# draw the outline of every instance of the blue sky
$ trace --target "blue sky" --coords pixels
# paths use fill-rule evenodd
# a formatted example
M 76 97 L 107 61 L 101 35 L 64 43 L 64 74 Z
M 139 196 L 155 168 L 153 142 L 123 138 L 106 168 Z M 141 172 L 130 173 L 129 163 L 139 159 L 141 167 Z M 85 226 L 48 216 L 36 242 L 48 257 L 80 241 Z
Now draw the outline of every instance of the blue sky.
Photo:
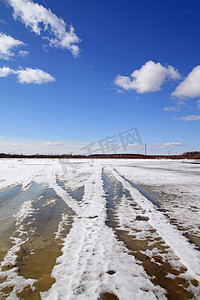
M 107 1 L 90 0 L 58 1 L 0 0 L 0 9 L 0 152 L 45 153 L 78 153 L 83 146 L 91 142 L 98 142 L 107 137 L 113 136 L 118 137 L 121 132 L 137 127 L 143 142 L 148 144 L 149 153 L 176 153 L 200 149 L 199 133 L 200 127 L 200 17 L 200 2 L 195 0 L 137 0 L 113 0 Z M 138 152 L 143 151 L 143 146 L 138 146 L 133 143 L 126 151 Z

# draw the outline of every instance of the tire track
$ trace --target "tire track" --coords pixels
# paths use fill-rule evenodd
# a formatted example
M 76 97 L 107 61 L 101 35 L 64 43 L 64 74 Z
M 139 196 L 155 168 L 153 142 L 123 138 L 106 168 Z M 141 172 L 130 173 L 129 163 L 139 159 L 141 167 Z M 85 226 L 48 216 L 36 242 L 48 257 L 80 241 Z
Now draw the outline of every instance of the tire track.
M 172 225 L 169 222 L 165 216 L 161 212 L 156 209 L 154 205 L 141 194 L 137 189 L 133 188 L 129 182 L 116 172 L 117 171 L 110 167 L 107 167 L 108 169 L 118 181 L 122 183 L 125 189 L 127 189 L 130 193 L 135 202 L 142 208 L 149 219 L 148 222 L 156 230 L 159 235 L 164 241 L 172 250 L 179 259 L 182 264 L 186 267 L 187 271 L 186 274 L 200 282 L 200 253 L 196 250 L 194 246 L 190 244 L 186 238 Z

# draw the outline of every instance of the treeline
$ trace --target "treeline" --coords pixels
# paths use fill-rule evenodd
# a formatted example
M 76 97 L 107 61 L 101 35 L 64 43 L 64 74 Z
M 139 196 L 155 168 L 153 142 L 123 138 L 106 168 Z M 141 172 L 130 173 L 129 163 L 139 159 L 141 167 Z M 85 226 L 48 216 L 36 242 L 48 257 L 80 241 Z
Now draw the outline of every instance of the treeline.
M 194 152 L 187 152 L 183 154 L 184 158 L 196 159 L 200 159 L 200 152 L 196 151 Z
M 106 158 L 115 159 L 163 159 L 161 158 L 170 159 L 200 159 L 200 152 L 194 151 L 196 152 L 188 152 L 178 155 L 153 155 L 133 154 L 101 154 L 81 155 L 75 155 L 69 154 L 71 155 L 65 154 L 58 155 L 48 154 L 38 154 L 30 155 L 18 154 L 14 154 L 0 153 L 0 158 L 19 158 L 17 159 L 24 158 L 38 158 L 43 159 L 41 158 L 70 159 L 83 159 L 88 158 L 92 159 L 93 158 L 102 159 Z

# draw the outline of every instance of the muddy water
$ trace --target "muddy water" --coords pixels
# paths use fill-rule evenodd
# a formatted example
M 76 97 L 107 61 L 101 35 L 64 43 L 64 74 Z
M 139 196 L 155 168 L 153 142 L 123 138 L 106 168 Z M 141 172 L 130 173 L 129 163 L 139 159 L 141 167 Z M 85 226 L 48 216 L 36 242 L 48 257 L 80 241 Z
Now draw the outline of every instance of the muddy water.
M 61 198 L 57 196 L 54 190 L 34 184 L 27 191 L 20 191 L 21 187 L 17 187 L 13 189 L 5 191 L 2 195 L 1 202 L 3 201 L 5 207 L 9 207 L 10 211 L 4 218 L 8 219 L 8 224 L 4 231 L 1 231 L 0 239 L 2 244 L 7 241 L 6 247 L 4 247 L 4 251 L 1 251 L 1 260 L 3 259 L 8 249 L 12 246 L 10 237 L 14 236 L 20 238 L 20 234 L 16 230 L 15 218 L 12 216 L 18 211 L 20 206 L 27 200 L 32 200 L 33 212 L 27 217 L 22 222 L 24 234 L 22 236 L 28 237 L 28 241 L 22 245 L 17 253 L 17 257 L 15 266 L 9 266 L 9 269 L 13 268 L 17 268 L 17 275 L 37 280 L 34 286 L 34 292 L 29 286 L 25 287 L 23 291 L 16 295 L 21 299 L 40 299 L 40 292 L 48 290 L 55 281 L 51 276 L 52 269 L 56 263 L 56 258 L 61 255 L 62 240 L 69 232 L 72 226 L 74 215 L 72 211 Z M 61 220 L 63 215 L 67 217 L 67 223 L 64 224 L 61 232 L 57 239 L 55 239 L 55 233 L 57 232 L 59 223 Z M 4 290 L 9 294 L 9 289 Z M 2 299 L 7 297 L 2 295 Z M 12 287 L 10 287 L 10 292 L 12 291 Z
M 108 227 L 116 228 L 117 226 L 117 222 L 116 218 L 114 214 L 114 210 L 117 205 L 120 201 L 124 193 L 122 184 L 118 182 L 112 180 L 112 178 L 105 175 L 107 174 L 103 173 L 102 176 L 103 181 L 104 183 L 104 187 L 106 192 L 107 204 L 106 202 L 107 214 L 106 225 L 110 226 Z
M 178 196 L 173 194 L 174 195 L 170 195 L 160 191 L 156 191 L 156 187 L 152 186 L 138 185 L 137 188 L 140 192 L 141 191 L 144 196 L 147 195 L 146 199 L 150 199 L 150 201 L 154 203 L 159 208 L 158 210 L 164 213 L 167 218 L 168 218 L 170 223 L 177 227 L 178 230 L 182 231 L 182 234 L 187 238 L 189 242 L 195 245 L 196 249 L 200 251 L 200 237 L 196 235 L 190 233 L 190 229 L 189 231 L 186 225 L 185 227 L 182 223 L 181 226 L 179 222 L 175 217 L 170 216 L 170 212 L 162 207 L 165 206 L 166 201 L 170 201 L 167 199 L 169 198 L 171 202 L 172 198 L 178 203 Z M 134 188 L 136 186 L 130 181 L 126 179 Z M 190 208 L 195 212 L 197 212 L 193 206 Z
M 74 190 L 71 190 L 66 188 L 64 183 L 62 181 L 58 180 L 56 181 L 58 185 L 68 192 L 69 195 L 74 199 L 79 202 L 83 200 L 82 199 L 84 194 L 84 186 L 78 188 Z
M 21 185 L 2 192 L 0 196 L 0 261 L 2 261 L 6 253 L 12 246 L 10 237 L 17 237 L 22 238 L 16 230 L 15 220 L 14 216 L 25 201 L 32 200 L 32 205 L 34 210 L 31 215 L 24 219 L 22 223 L 24 232 L 27 233 L 28 241 L 21 246 L 17 256 L 15 266 L 8 266 L 17 268 L 17 274 L 26 278 L 31 278 L 36 280 L 34 291 L 29 286 L 25 287 L 23 291 L 16 295 L 21 299 L 40 299 L 40 292 L 46 291 L 51 287 L 55 280 L 51 275 L 52 270 L 56 262 L 57 257 L 61 255 L 62 240 L 69 232 L 72 226 L 74 215 L 72 211 L 61 198 L 59 198 L 53 190 L 49 188 L 45 188 L 40 185 L 33 184 L 27 191 L 21 191 Z M 160 237 L 156 233 L 154 228 L 151 228 L 147 235 L 145 232 L 143 240 L 136 237 L 139 230 L 135 224 L 144 224 L 149 221 L 142 217 L 133 220 L 132 227 L 125 230 L 120 230 L 117 209 L 121 202 L 124 196 L 135 210 L 140 211 L 140 208 L 131 197 L 129 192 L 123 188 L 122 184 L 118 182 L 109 174 L 103 172 L 102 176 L 106 193 L 107 205 L 107 217 L 106 224 L 113 229 L 119 241 L 123 241 L 124 245 L 130 250 L 129 254 L 132 255 L 141 262 L 146 272 L 151 278 L 153 284 L 162 286 L 166 291 L 168 299 L 189 299 L 193 298 L 193 294 L 188 289 L 189 284 L 194 286 L 198 283 L 193 279 L 190 283 L 178 276 L 186 271 L 184 268 L 180 268 L 174 269 L 168 260 L 163 259 L 163 255 L 168 253 L 169 249 Z M 157 205 L 157 209 L 165 214 L 166 212 L 159 205 L 159 200 L 152 192 L 150 196 L 146 190 L 144 196 L 150 201 Z M 73 191 L 67 190 L 72 198 L 81 201 L 85 189 L 81 187 Z M 63 225 L 63 229 L 60 233 L 60 237 L 56 239 L 55 234 L 57 231 L 59 223 L 62 219 L 62 216 L 67 216 L 67 223 Z M 99 298 L 103 300 L 114 300 L 119 298 L 117 296 L 105 291 Z M 152 251 L 156 248 L 156 253 L 151 258 L 148 254 L 147 250 Z M 8 295 L 12 290 L 12 286 L 6 288 L 5 291 Z M 64 183 L 58 180 L 59 187 L 65 188 Z M 174 279 L 168 277 L 168 274 L 173 275 Z M 2 295 L 3 300 L 8 296 Z M 129 233 L 130 228 L 132 234 Z
M 2 260 L 8 250 L 11 246 L 11 241 L 10 237 L 14 233 L 16 229 L 15 224 L 15 220 L 14 216 L 17 212 L 19 208 L 25 201 L 30 200 L 37 199 L 39 196 L 41 192 L 38 188 L 37 185 L 33 185 L 27 190 L 22 192 L 21 190 L 21 186 L 17 186 L 6 190 L 2 192 L 0 192 L 0 261 Z
M 131 197 L 129 192 L 123 188 L 121 184 L 113 178 L 111 174 L 103 172 L 102 177 L 106 193 L 107 205 L 107 220 L 106 222 L 108 226 L 112 227 L 118 239 L 123 242 L 126 247 L 130 250 L 130 255 L 133 255 L 137 260 L 141 261 L 143 267 L 146 272 L 151 278 L 152 284 L 159 285 L 165 289 L 167 298 L 173 300 L 190 299 L 194 297 L 193 293 L 188 289 L 189 285 L 196 286 L 197 282 L 194 280 L 188 281 L 178 276 L 182 274 L 187 270 L 183 267 L 177 268 L 173 268 L 169 261 L 162 257 L 169 252 L 169 248 L 159 236 L 156 236 L 156 231 L 153 227 L 143 239 L 137 239 L 136 237 L 138 230 L 134 229 L 134 222 L 148 222 L 143 218 L 133 220 L 131 229 L 132 235 L 130 235 L 129 230 L 119 230 L 119 223 L 116 210 L 123 196 L 124 196 L 130 201 L 130 205 L 137 210 L 140 209 Z M 159 207 L 158 198 L 154 201 L 152 198 L 153 193 L 149 196 L 145 190 L 142 194 L 150 201 L 157 205 L 159 211 L 163 212 Z M 149 256 L 147 250 L 155 252 L 156 249 L 156 254 Z M 168 277 L 169 274 L 173 276 L 173 279 Z M 138 190 L 142 188 L 141 186 Z M 163 213 L 165 213 L 164 209 Z

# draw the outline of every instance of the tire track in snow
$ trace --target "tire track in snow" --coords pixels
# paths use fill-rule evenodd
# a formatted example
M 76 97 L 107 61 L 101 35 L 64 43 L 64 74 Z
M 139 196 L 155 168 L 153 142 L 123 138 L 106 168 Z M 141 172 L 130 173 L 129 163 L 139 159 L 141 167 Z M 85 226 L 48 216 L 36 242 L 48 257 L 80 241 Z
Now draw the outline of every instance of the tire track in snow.
M 110 167 L 106 167 L 111 171 L 113 175 L 117 180 L 123 184 L 124 188 L 128 190 L 136 203 L 145 210 L 146 214 L 149 218 L 148 222 L 155 228 L 157 232 L 167 245 L 170 247 L 177 257 L 179 257 L 180 261 L 187 269 L 187 274 L 195 279 L 200 282 L 200 253 L 196 250 L 194 246 L 190 244 L 184 236 L 172 225 L 169 222 L 163 214 L 157 210 L 154 205 L 141 194 L 137 189 L 132 187 L 130 183 L 129 183 L 120 175 L 119 175 L 117 171 Z
M 69 207 L 76 213 L 78 213 L 79 209 L 79 207 L 76 200 L 73 199 L 66 190 L 65 190 L 60 186 L 58 185 L 56 177 L 60 174 L 60 171 L 59 166 L 53 166 L 49 171 L 47 175 L 47 183 L 50 188 L 54 189 L 54 190 L 58 196 L 62 198 L 68 206 Z
M 108 214 L 107 225 L 112 227 L 119 240 L 123 242 L 132 255 L 141 262 L 146 272 L 151 278 L 152 283 L 160 286 L 167 291 L 167 295 L 171 300 L 171 297 L 179 299 L 199 299 L 200 291 L 196 286 L 198 283 L 192 278 L 182 278 L 182 275 L 186 270 L 180 262 L 179 258 L 174 253 L 164 242 L 155 229 L 147 222 L 148 218 L 143 209 L 136 203 L 127 190 L 123 188 L 122 184 L 109 172 L 104 171 L 103 173 L 104 185 L 106 192 Z
M 118 296 L 120 300 L 135 299 L 166 299 L 162 288 L 154 286 L 142 267 L 133 256 L 128 255 L 127 251 L 122 242 L 117 241 L 112 229 L 105 225 L 106 217 L 106 201 L 103 188 L 102 173 L 102 167 L 96 163 L 94 172 L 86 182 L 84 196 L 74 221 L 72 229 L 66 238 L 62 249 L 63 255 L 57 259 L 57 264 L 52 271 L 52 275 L 56 280 L 49 291 L 41 294 L 42 299 L 54 300 L 57 299 L 83 299 L 92 300 L 99 299 L 100 295 L 106 292 L 114 293 Z M 110 270 L 114 270 L 112 274 L 108 274 Z

